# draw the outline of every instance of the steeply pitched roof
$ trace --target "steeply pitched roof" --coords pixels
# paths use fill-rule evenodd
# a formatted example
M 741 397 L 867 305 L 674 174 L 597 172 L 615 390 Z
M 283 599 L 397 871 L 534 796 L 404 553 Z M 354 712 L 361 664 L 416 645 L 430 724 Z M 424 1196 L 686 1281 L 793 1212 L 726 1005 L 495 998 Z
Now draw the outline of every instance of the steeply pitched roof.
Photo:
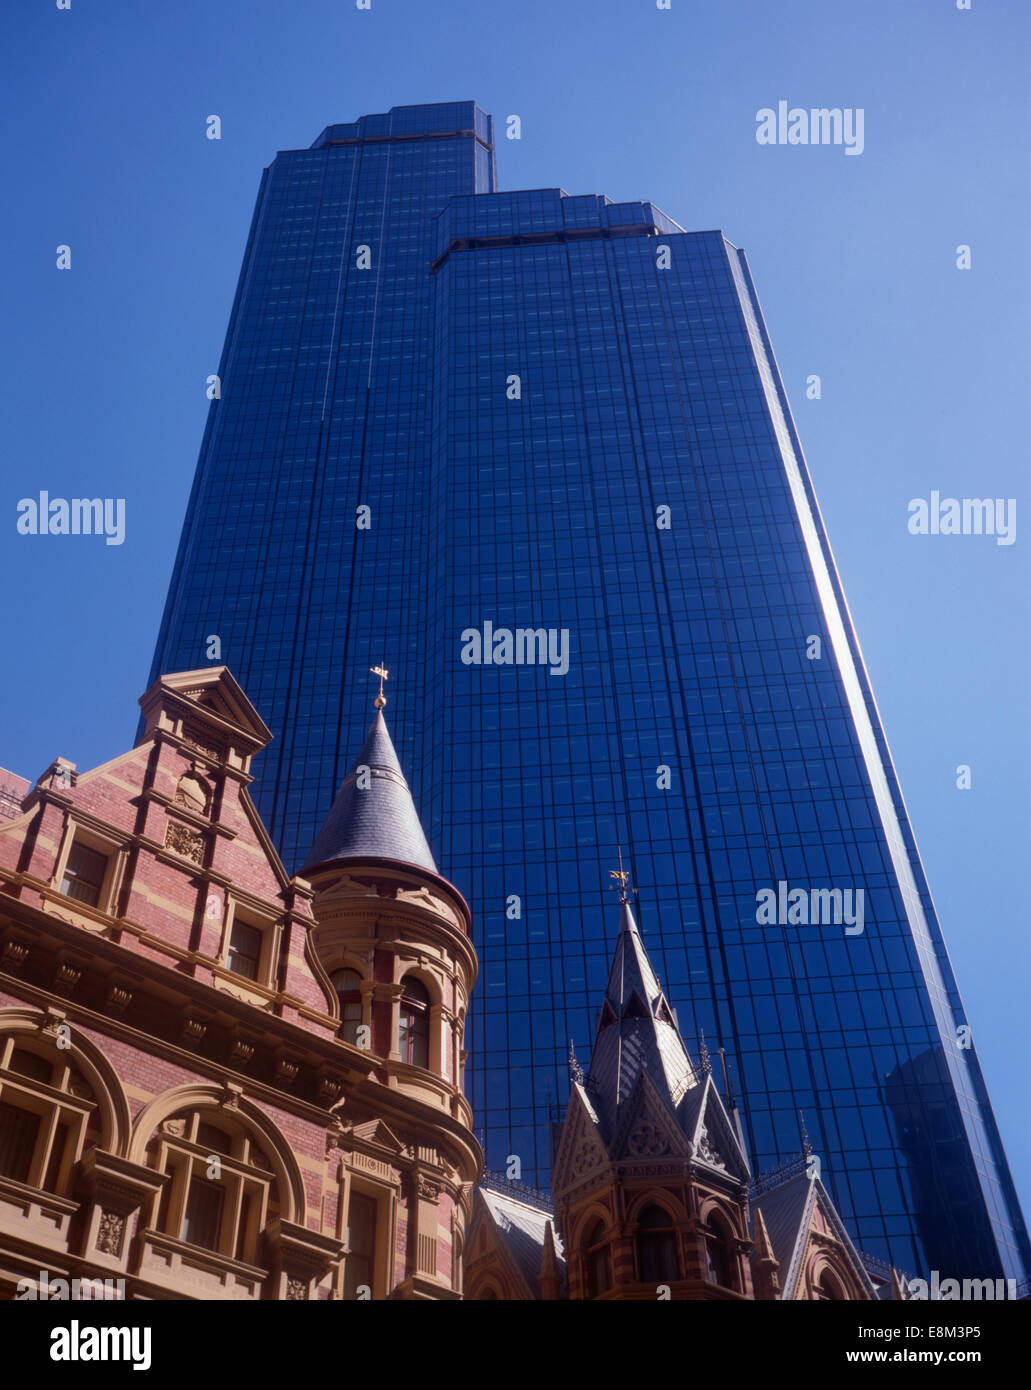
M 620 926 L 586 1086 L 612 1129 L 618 1109 L 626 1102 L 640 1073 L 645 1070 L 659 1094 L 676 1111 L 687 1092 L 697 1085 L 697 1077 L 674 1019 L 649 960 L 628 902 L 623 902 Z
M 302 873 L 329 862 L 384 860 L 426 870 L 434 874 L 438 873 L 383 716 L 379 709 L 356 760 L 344 782 L 306 860 Z
M 760 1212 L 765 1223 L 773 1253 L 778 1262 L 782 1299 L 792 1300 L 802 1266 L 802 1261 L 815 1207 L 818 1203 L 828 1226 L 840 1244 L 859 1281 L 866 1289 L 871 1298 L 876 1297 L 876 1291 L 829 1195 L 819 1177 L 810 1177 L 803 1165 L 798 1173 L 753 1199 L 752 1208 L 756 1218 Z
M 476 1194 L 484 1204 L 498 1237 L 504 1244 L 519 1272 L 533 1296 L 540 1297 L 539 1277 L 545 1253 L 554 1254 L 559 1270 L 564 1262 L 562 1246 L 554 1231 L 552 1212 L 486 1187 L 480 1187 Z
M 813 1183 L 804 1170 L 754 1199 L 753 1210 L 762 1213 L 774 1257 L 778 1262 L 782 1290 L 788 1286 L 788 1278 L 803 1227 L 808 1228 L 807 1214 L 813 1197 Z

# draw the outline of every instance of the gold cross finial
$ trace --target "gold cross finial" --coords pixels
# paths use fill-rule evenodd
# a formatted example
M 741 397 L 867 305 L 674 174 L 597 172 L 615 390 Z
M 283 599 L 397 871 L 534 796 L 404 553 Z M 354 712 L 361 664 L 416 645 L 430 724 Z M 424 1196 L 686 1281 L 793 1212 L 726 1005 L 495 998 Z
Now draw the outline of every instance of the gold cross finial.
M 635 891 L 630 886 L 630 875 L 623 867 L 621 845 L 618 849 L 619 869 L 615 871 L 609 871 L 609 877 L 617 882 L 609 886 L 616 889 L 621 903 L 629 902 L 629 893 Z
M 386 703 L 386 699 L 384 695 L 384 682 L 388 678 L 389 674 L 383 663 L 370 669 L 370 673 L 379 677 L 379 692 L 374 704 L 377 709 L 381 709 L 385 707 Z

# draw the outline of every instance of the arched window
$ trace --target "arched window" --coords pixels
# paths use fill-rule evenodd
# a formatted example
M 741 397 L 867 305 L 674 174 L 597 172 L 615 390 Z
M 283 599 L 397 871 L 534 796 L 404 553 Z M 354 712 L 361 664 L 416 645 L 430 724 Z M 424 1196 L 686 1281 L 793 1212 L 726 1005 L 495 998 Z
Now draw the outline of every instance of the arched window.
M 280 1212 L 275 1174 L 261 1143 L 244 1124 L 215 1107 L 181 1112 L 165 1120 L 148 1145 L 149 1165 L 172 1176 L 162 1191 L 155 1224 L 160 1231 L 189 1245 L 212 1251 L 226 1258 L 254 1265 L 258 1260 L 261 1233 Z
M 342 1039 L 352 1044 L 357 1045 L 358 1029 L 361 1024 L 362 1010 L 360 986 L 361 978 L 358 972 L 352 969 L 343 969 L 332 973 L 331 982 L 339 1000 L 341 1020 L 340 1035 Z
M 838 1280 L 829 1268 L 825 1267 L 822 1271 L 814 1287 L 813 1294 L 814 1299 L 821 1301 L 845 1301 L 846 1296 Z
M 676 1252 L 676 1242 L 672 1217 L 658 1205 L 651 1205 L 644 1210 L 639 1217 L 637 1239 L 638 1277 L 642 1282 L 659 1284 L 676 1280 L 679 1276 Z
M 101 1144 L 100 1112 L 94 1092 L 68 1056 L 33 1037 L 19 1034 L 0 1037 L 0 1178 L 66 1196 L 74 1167 L 86 1149 Z
M 399 1049 L 402 1060 L 416 1066 L 429 1067 L 429 1020 L 430 998 L 426 987 L 414 976 L 406 976 L 402 982 L 403 991 L 400 1006 L 399 1035 Z
M 611 1261 L 604 1223 L 600 1219 L 587 1231 L 582 1244 L 587 1298 L 595 1298 L 611 1287 Z
M 725 1288 L 736 1289 L 735 1262 L 730 1235 L 721 1219 L 711 1214 L 707 1224 L 703 1229 L 706 1258 L 706 1277 L 711 1282 Z

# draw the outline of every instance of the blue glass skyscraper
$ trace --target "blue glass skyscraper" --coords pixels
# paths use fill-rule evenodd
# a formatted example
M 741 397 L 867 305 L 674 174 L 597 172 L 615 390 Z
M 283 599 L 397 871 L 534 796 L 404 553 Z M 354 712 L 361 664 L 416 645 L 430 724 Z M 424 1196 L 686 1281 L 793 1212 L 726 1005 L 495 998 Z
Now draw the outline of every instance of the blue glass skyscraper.
M 605 886 L 620 843 L 629 852 L 641 928 L 686 1036 L 724 1047 L 755 1166 L 764 1170 L 799 1150 L 801 1115 L 837 1205 L 859 1245 L 909 1271 L 955 1277 L 1026 1277 L 1028 1241 L 975 1052 L 744 254 L 719 232 L 687 233 L 654 206 L 549 190 L 496 192 L 492 120 L 470 103 L 404 108 L 326 129 L 309 150 L 279 153 L 262 180 L 152 672 L 226 661 L 275 733 L 253 791 L 289 866 L 303 862 L 367 722 L 366 669 L 382 659 L 390 670 L 392 731 L 437 861 L 471 901 L 482 967 L 469 1034 L 473 1104 L 495 1168 L 518 1156 L 524 1179 L 547 1181 L 549 1108 L 565 1098 L 568 1043 L 588 1049 L 612 950 Z

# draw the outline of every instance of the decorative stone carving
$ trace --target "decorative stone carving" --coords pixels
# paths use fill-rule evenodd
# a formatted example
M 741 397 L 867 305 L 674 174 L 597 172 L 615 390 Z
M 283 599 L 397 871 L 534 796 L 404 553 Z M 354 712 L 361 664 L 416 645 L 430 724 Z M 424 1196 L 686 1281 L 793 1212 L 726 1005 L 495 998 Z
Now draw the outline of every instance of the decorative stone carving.
M 240 1099 L 242 1095 L 242 1087 L 238 1084 L 227 1081 L 224 1086 L 224 1092 L 223 1097 L 220 1103 L 224 1108 L 231 1110 L 238 1110 Z
M 330 1105 L 338 1099 L 343 1088 L 342 1082 L 330 1077 L 324 1076 L 317 1081 L 317 1093 L 320 1104 Z
M 189 746 L 214 761 L 223 760 L 226 749 L 210 741 L 207 732 L 190 725 L 183 725 L 183 740 Z
M 206 814 L 208 803 L 208 793 L 202 781 L 196 776 L 186 773 L 180 780 L 175 793 L 175 802 L 200 815 Z
M 119 1213 L 107 1210 L 102 1210 L 96 1241 L 96 1248 L 103 1253 L 117 1257 L 121 1256 L 127 1217 Z
M 81 977 L 81 969 L 66 962 L 58 963 L 54 978 L 53 988 L 56 993 L 66 997 L 71 996 Z
M 418 1173 L 415 1177 L 416 1192 L 419 1198 L 435 1202 L 439 1200 L 442 1185 L 425 1174 Z
M 162 1132 L 172 1137 L 181 1138 L 185 1135 L 186 1125 L 186 1119 L 183 1117 L 166 1119 L 162 1124 Z
M 597 1163 L 597 1157 L 594 1147 L 588 1140 L 583 1139 L 574 1152 L 571 1165 L 574 1176 L 578 1176 L 587 1171 Z
M 169 821 L 166 828 L 165 847 L 198 864 L 203 862 L 204 838 L 201 834 L 178 822 Z
M 697 1150 L 699 1157 L 711 1165 L 720 1169 L 725 1169 L 726 1165 L 719 1153 L 712 1144 L 707 1128 L 703 1125 L 698 1139 Z
M 279 1058 L 276 1063 L 275 1074 L 275 1083 L 287 1089 L 296 1078 L 300 1065 L 288 1058 Z
M 26 944 L 11 940 L 6 940 L 0 952 L 0 966 L 5 972 L 13 974 L 17 973 L 29 955 L 29 948 Z
M 627 1146 L 630 1154 L 639 1157 L 657 1157 L 670 1152 L 666 1138 L 654 1124 L 646 1121 L 638 1123 L 630 1133 Z
M 291 1301 L 296 1300 L 308 1300 L 308 1286 L 306 1281 L 296 1278 L 289 1278 L 287 1284 L 286 1299 Z
M 180 1036 L 184 1045 L 197 1047 L 204 1038 L 207 1027 L 207 1021 L 193 1017 L 187 1017 L 182 1024 Z
M 133 991 L 122 985 L 116 984 L 111 984 L 106 992 L 105 1001 L 105 1006 L 107 1014 L 112 1017 L 120 1017 L 127 1009 L 133 998 Z
M 234 1066 L 243 1067 L 249 1063 L 254 1054 L 254 1045 L 242 1039 L 234 1039 L 230 1045 L 230 1061 Z

